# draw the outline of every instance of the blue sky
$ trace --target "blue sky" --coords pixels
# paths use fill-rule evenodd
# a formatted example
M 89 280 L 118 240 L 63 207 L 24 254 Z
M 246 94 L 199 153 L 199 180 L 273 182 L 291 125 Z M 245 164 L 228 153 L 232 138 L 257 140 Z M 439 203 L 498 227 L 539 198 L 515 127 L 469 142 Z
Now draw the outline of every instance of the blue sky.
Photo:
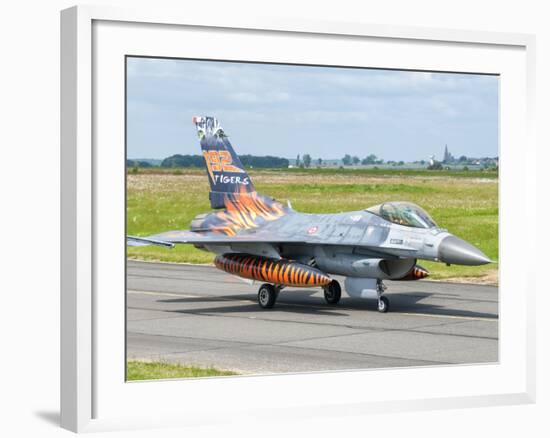
M 272 155 L 291 158 L 308 153 L 315 158 L 340 158 L 347 153 L 362 158 L 372 153 L 383 159 L 408 161 L 426 159 L 432 154 L 441 159 L 445 143 L 454 156 L 498 156 L 498 77 L 478 75 L 316 67 L 142 58 L 127 58 L 127 137 L 128 158 L 163 158 L 175 154 L 200 154 L 200 148 L 191 118 L 195 115 L 212 115 L 219 119 L 237 152 L 241 154 Z

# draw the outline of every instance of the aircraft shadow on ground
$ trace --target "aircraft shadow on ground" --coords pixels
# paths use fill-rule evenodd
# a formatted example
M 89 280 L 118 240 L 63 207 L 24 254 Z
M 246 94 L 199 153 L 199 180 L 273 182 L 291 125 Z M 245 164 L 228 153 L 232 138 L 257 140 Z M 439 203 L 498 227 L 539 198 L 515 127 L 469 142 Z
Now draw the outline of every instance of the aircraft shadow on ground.
M 279 311 L 306 314 L 333 316 L 350 316 L 345 310 L 355 310 L 376 311 L 376 300 L 367 300 L 347 297 L 343 297 L 337 306 L 328 306 L 321 297 L 313 297 L 312 295 L 319 291 L 313 290 L 282 291 L 272 311 Z M 392 293 L 387 295 L 390 300 L 390 312 L 416 314 L 431 314 L 435 315 L 479 318 L 498 319 L 498 314 L 492 313 L 445 307 L 436 304 L 421 302 L 437 294 L 422 292 L 409 292 L 407 293 Z M 157 300 L 161 303 L 198 304 L 203 303 L 219 303 L 228 302 L 226 306 L 221 305 L 206 307 L 185 309 L 167 310 L 171 312 L 197 314 L 257 312 L 260 310 L 254 294 L 239 294 L 214 297 L 210 296 L 200 297 L 187 297 Z M 250 304 L 231 304 L 232 301 L 250 301 Z
M 227 302 L 227 306 L 220 305 L 216 306 L 196 308 L 169 310 L 171 312 L 191 314 L 199 314 L 257 312 L 261 310 L 257 303 L 255 295 L 242 295 L 228 295 L 221 297 L 196 297 L 169 299 L 157 300 L 158 302 L 165 303 L 193 304 L 202 303 L 222 303 Z M 276 311 L 280 311 L 304 314 L 311 314 L 329 316 L 350 316 L 342 312 L 343 308 L 339 308 L 339 306 L 327 306 L 322 298 L 314 297 L 309 296 L 317 292 L 315 289 L 310 291 L 302 291 L 285 294 L 281 293 L 273 309 L 265 312 Z M 250 301 L 250 304 L 242 304 L 236 305 L 235 301 Z
M 498 314 L 494 313 L 477 311 L 446 307 L 436 304 L 421 302 L 433 296 L 437 296 L 437 293 L 416 292 L 408 292 L 406 293 L 392 293 L 387 295 L 390 300 L 390 312 L 404 312 L 414 314 L 429 314 L 445 316 L 470 317 L 479 318 L 498 319 Z

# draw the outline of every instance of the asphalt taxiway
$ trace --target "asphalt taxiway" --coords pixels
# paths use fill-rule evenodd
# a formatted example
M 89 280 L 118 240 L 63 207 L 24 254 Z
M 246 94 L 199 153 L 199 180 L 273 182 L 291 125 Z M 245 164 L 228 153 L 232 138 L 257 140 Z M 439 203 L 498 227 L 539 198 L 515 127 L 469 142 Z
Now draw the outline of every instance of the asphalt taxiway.
M 161 360 L 233 370 L 246 374 L 255 374 L 472 363 L 498 362 L 498 288 L 493 286 L 449 283 L 429 281 L 387 282 L 391 311 L 385 314 L 376 312 L 376 302 L 349 298 L 343 291 L 340 303 L 335 306 L 326 305 L 320 289 L 283 289 L 273 310 L 262 310 L 257 303 L 257 290 L 260 284 L 250 285 L 213 267 L 127 261 L 127 359 Z

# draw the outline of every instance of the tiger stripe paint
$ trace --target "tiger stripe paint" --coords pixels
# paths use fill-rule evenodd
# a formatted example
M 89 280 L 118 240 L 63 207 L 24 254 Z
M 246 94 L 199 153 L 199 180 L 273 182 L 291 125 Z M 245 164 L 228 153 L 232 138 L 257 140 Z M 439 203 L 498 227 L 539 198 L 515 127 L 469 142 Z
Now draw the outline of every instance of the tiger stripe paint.
M 398 279 L 400 281 L 410 281 L 419 280 L 425 278 L 429 276 L 429 274 L 428 270 L 419 265 L 415 265 L 409 273 L 403 277 Z
M 332 280 L 328 275 L 316 268 L 294 261 L 286 259 L 281 259 L 277 260 L 264 257 L 241 254 L 231 254 L 217 255 L 214 261 L 216 267 L 224 271 L 244 278 L 272 283 L 277 285 L 299 287 L 309 287 L 324 286 L 330 283 Z
M 420 279 L 425 278 L 429 276 L 429 272 L 424 268 L 418 265 L 416 265 L 413 269 L 415 278 L 418 279 Z

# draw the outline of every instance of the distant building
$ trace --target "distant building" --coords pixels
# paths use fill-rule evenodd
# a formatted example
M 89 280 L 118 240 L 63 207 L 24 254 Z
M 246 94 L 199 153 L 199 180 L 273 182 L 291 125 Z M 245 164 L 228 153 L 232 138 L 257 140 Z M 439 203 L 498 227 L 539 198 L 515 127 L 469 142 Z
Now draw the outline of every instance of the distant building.
M 450 153 L 446 143 L 445 147 L 444 154 L 442 162 L 447 164 L 450 163 L 454 162 L 454 158 L 452 154 Z

